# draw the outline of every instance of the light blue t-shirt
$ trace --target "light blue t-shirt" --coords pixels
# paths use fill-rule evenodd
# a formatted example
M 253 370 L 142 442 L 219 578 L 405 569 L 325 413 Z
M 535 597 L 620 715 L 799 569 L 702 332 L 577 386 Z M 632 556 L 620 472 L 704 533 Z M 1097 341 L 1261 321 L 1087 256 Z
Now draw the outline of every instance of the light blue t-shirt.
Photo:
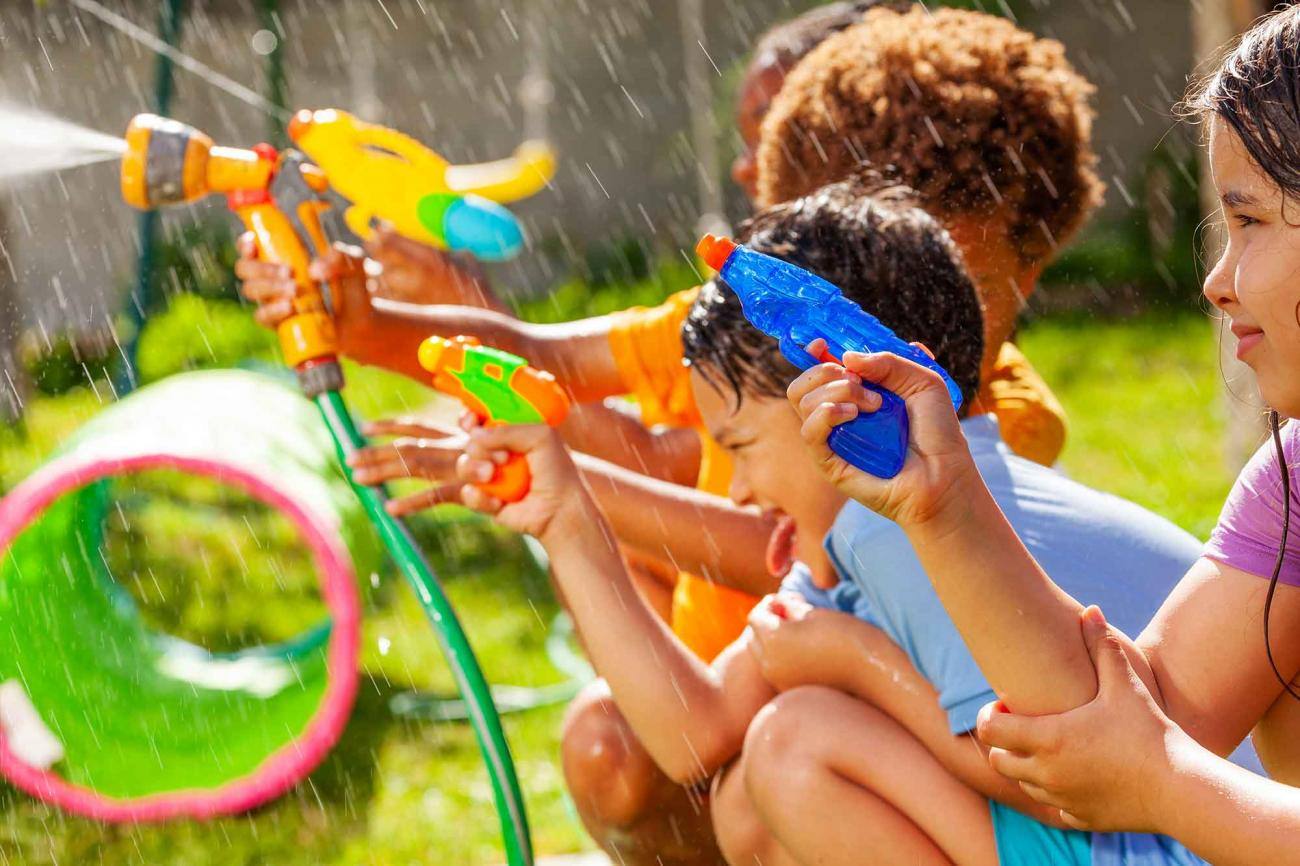
M 1168 521 L 1128 501 L 1086 487 L 1053 470 L 1014 455 L 1002 441 L 993 415 L 966 418 L 961 424 L 976 464 L 992 495 L 1030 552 L 1057 584 L 1082 604 L 1098 604 L 1111 623 L 1132 637 L 1140 633 L 1201 552 L 1200 542 Z M 831 591 L 816 588 L 802 563 L 783 581 L 782 590 L 799 592 L 813 605 L 850 613 L 877 627 L 904 650 L 917 670 L 937 689 L 953 735 L 973 730 L 980 708 L 996 697 L 938 598 L 907 537 L 899 526 L 851 500 L 841 511 L 824 543 L 841 580 Z M 1089 833 L 1092 866 L 1186 866 L 1203 862 L 1170 838 L 1148 834 Z M 1262 768 L 1248 740 L 1232 756 L 1232 761 L 1263 775 Z

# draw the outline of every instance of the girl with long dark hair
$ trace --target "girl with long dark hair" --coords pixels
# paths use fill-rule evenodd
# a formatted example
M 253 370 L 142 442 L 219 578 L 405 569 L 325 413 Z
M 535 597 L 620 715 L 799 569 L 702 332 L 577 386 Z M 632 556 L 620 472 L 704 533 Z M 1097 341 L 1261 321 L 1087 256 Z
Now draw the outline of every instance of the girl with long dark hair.
M 903 526 L 946 608 L 1002 701 L 985 708 L 979 731 L 995 767 L 1080 830 L 1165 833 L 1213 864 L 1300 863 L 1300 711 L 1300 528 L 1292 525 L 1292 467 L 1300 458 L 1300 416 L 1300 7 L 1262 18 L 1193 94 L 1188 104 L 1205 121 L 1213 179 L 1227 226 L 1228 246 L 1205 282 L 1204 293 L 1238 339 L 1237 356 L 1252 367 L 1271 412 L 1272 435 L 1239 476 L 1205 551 L 1144 632 L 1132 641 L 1057 587 L 1025 550 L 978 477 L 939 378 L 892 355 L 847 355 L 844 364 L 816 367 L 791 385 L 790 398 L 805 419 L 804 434 L 828 476 L 841 490 Z M 911 453 L 900 475 L 887 481 L 865 475 L 837 458 L 825 444 L 832 427 L 880 404 L 860 381 L 876 382 L 905 397 L 911 421 Z M 1272 780 L 1253 775 L 1222 759 L 1250 732 Z M 1106 864 L 1186 863 L 1186 853 L 1171 845 L 1166 850 L 1112 851 Z

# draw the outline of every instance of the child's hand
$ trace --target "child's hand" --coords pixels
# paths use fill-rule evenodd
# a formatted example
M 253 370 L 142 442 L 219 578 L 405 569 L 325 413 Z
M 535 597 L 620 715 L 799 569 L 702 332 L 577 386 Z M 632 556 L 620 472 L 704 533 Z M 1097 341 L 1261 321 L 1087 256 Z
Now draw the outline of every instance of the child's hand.
M 461 492 L 461 500 L 468 507 L 495 516 L 498 522 L 514 531 L 535 536 L 545 544 L 560 537 L 579 520 L 598 519 L 598 512 L 567 449 L 555 429 L 544 425 L 515 425 L 483 427 L 472 424 L 469 430 L 469 440 L 456 466 L 458 476 L 466 485 Z M 520 502 L 504 503 L 473 485 L 490 481 L 498 465 L 506 461 L 512 453 L 521 454 L 527 459 L 531 477 L 530 491 Z
M 490 289 L 478 263 L 470 257 L 455 255 L 406 238 L 389 228 L 380 227 L 367 247 L 367 252 L 381 267 L 381 276 L 376 290 L 378 297 L 418 304 L 444 304 L 505 309 Z
M 371 297 L 377 290 L 377 265 L 364 257 L 359 249 L 339 244 L 321 257 L 310 262 L 309 274 L 313 280 L 331 283 L 334 318 L 340 341 L 345 347 L 349 341 L 365 334 L 371 320 Z M 235 266 L 235 275 L 242 282 L 241 294 L 256 305 L 255 319 L 262 326 L 273 329 L 294 313 L 293 300 L 298 291 L 289 265 L 259 260 L 254 235 L 250 232 L 240 236 L 237 245 L 240 257 Z
M 1062 820 L 1073 828 L 1100 831 L 1159 831 L 1159 813 L 1165 784 L 1176 784 L 1180 761 L 1193 760 L 1200 747 L 1165 715 L 1129 661 L 1121 642 L 1109 633 L 1104 617 L 1095 606 L 1080 615 L 1083 635 L 1100 683 L 1094 701 L 1062 714 L 1030 717 L 1011 714 L 997 701 L 981 710 L 976 733 L 989 748 L 989 762 L 995 770 L 1020 783 L 1023 790 L 1036 801 L 1060 810 Z
M 460 430 L 442 427 L 424 420 L 412 418 L 377 421 L 366 425 L 364 431 L 368 437 L 393 436 L 399 437 L 390 442 L 362 449 L 350 455 L 347 461 L 355 483 L 371 486 L 402 478 L 422 478 L 434 482 L 433 486 L 419 492 L 390 500 L 386 509 L 395 516 L 402 516 L 444 503 L 461 503 L 462 484 L 456 471 L 456 464 L 469 441 L 467 434 Z
M 834 626 L 835 612 L 815 608 L 797 593 L 781 592 L 764 597 L 749 613 L 749 625 L 753 635 L 750 648 L 763 676 L 773 688 L 783 691 L 805 685 L 837 685 L 838 671 L 830 670 L 837 655 L 834 645 L 841 638 Z
M 806 370 L 788 387 L 788 397 L 803 421 L 802 434 L 823 474 L 842 492 L 901 525 L 924 523 L 953 502 L 962 483 L 978 476 L 942 378 L 932 371 L 890 353 L 869 354 L 846 352 L 843 366 L 829 362 Z M 834 427 L 855 419 L 859 413 L 876 411 L 881 406 L 881 397 L 863 386 L 865 380 L 898 394 L 905 402 L 909 421 L 908 452 L 901 472 L 893 479 L 880 479 L 849 464 L 830 449 L 826 441 Z M 826 348 L 823 340 L 815 340 L 807 350 L 816 357 Z

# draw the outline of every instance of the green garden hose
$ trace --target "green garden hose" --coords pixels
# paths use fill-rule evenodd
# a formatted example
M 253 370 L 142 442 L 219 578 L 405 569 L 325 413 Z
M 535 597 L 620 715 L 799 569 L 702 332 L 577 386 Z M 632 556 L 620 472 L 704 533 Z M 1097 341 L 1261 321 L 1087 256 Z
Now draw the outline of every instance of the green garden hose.
M 417 599 L 429 620 L 462 696 L 491 780 L 509 866 L 533 866 L 533 849 L 523 799 L 510 750 L 488 685 L 447 596 L 404 523 L 385 511 L 386 494 L 380 489 L 353 484 L 353 488 L 392 557 L 416 593 Z M 313 398 L 335 442 L 339 459 L 346 468 L 347 456 L 367 444 L 338 391 L 326 390 Z

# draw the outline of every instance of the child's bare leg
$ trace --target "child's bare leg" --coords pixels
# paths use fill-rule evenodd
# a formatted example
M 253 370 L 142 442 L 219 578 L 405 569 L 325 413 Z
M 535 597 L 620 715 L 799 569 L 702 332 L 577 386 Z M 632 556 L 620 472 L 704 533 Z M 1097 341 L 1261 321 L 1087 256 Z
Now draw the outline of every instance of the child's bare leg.
M 571 704 L 565 720 L 562 743 L 562 764 L 567 784 L 585 828 L 600 847 L 617 863 L 635 866 L 719 866 L 724 862 L 715 845 L 707 800 L 672 781 L 658 769 L 616 707 L 603 680 L 588 686 Z
M 895 721 L 872 706 L 840 692 L 820 687 L 803 687 L 784 693 L 762 710 L 748 729 L 744 752 L 744 789 L 755 812 L 772 837 L 769 841 L 746 830 L 753 853 L 732 850 L 733 831 L 719 824 L 718 831 L 733 866 L 790 863 L 846 864 L 893 863 L 957 864 L 961 866 L 996 866 L 998 861 L 987 800 L 955 779 L 924 746 Z M 728 795 L 735 790 L 724 792 L 718 819 L 738 820 L 744 805 Z M 743 857 L 767 853 L 760 862 Z
M 732 866 L 785 866 L 797 863 L 778 843 L 757 812 L 745 787 L 746 768 L 743 754 L 714 778 L 711 801 L 712 818 L 717 843 L 726 862 Z

